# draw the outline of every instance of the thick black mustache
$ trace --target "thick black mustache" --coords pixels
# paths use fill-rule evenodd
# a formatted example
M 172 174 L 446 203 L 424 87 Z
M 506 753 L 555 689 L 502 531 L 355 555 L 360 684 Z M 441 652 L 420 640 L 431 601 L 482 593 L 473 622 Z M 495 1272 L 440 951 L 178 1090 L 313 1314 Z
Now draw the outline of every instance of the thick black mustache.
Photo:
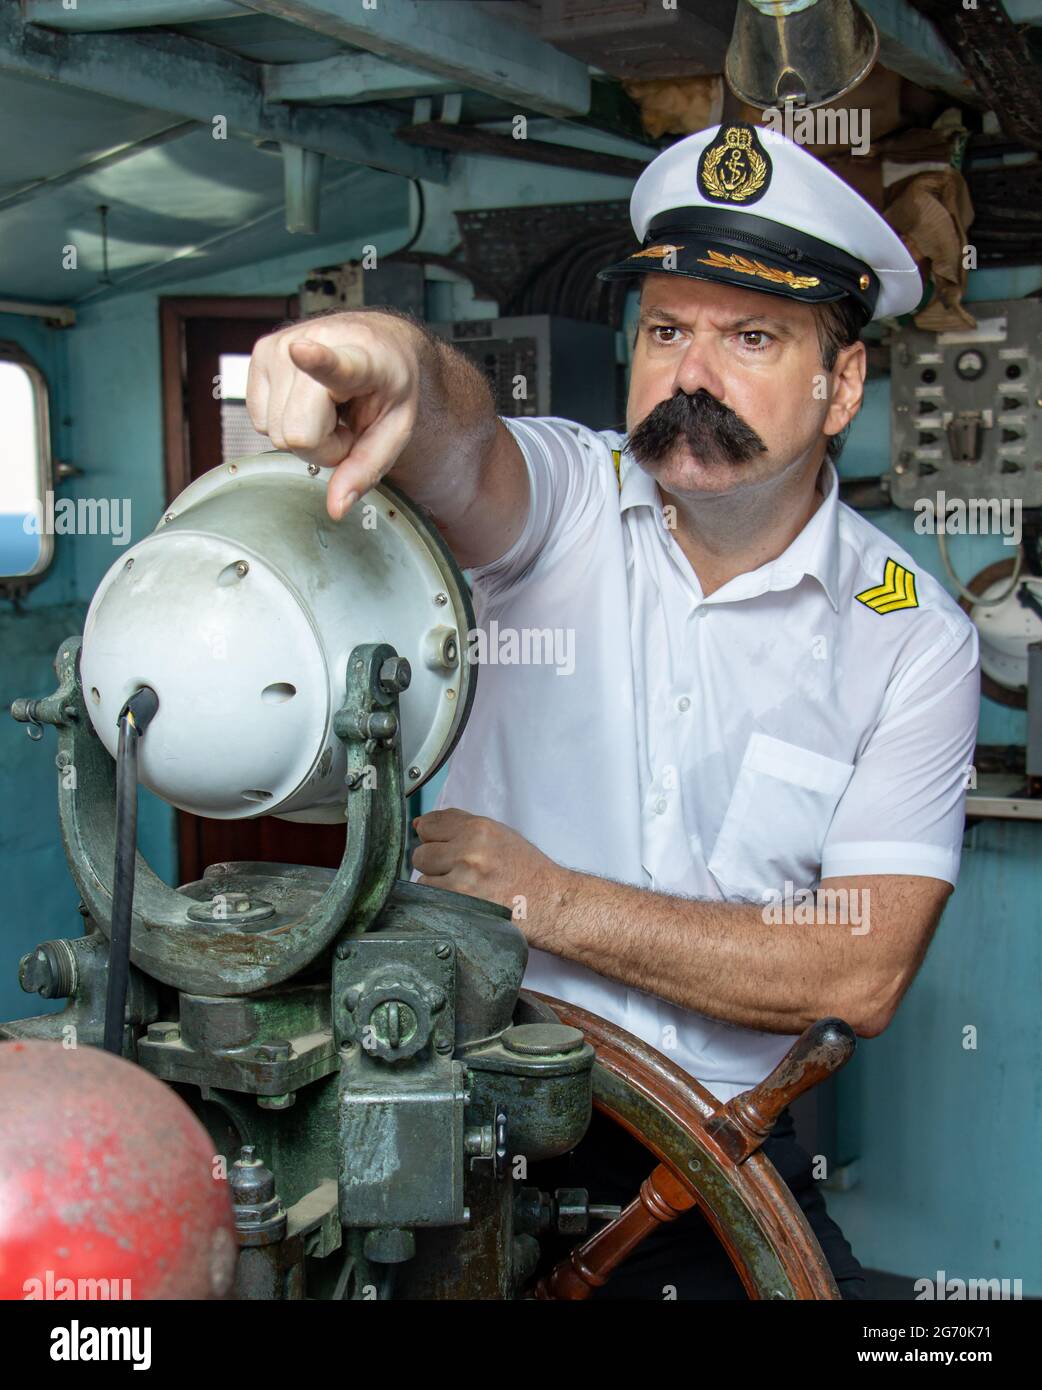
M 629 450 L 638 462 L 647 465 L 659 463 L 669 456 L 679 441 L 683 441 L 693 456 L 711 462 L 724 461 L 736 464 L 747 462 L 758 453 L 766 452 L 767 446 L 755 430 L 703 388 L 690 395 L 680 391 L 654 407 L 628 437 Z

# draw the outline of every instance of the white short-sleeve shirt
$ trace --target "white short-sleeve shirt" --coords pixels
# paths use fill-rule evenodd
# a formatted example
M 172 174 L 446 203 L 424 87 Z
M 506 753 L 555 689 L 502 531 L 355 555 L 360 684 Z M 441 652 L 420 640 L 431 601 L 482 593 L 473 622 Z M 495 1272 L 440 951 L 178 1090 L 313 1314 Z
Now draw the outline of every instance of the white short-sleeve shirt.
M 623 438 L 560 419 L 505 420 L 521 448 L 530 478 L 530 509 L 523 531 L 505 556 L 472 572 L 482 662 L 474 708 L 437 804 L 495 818 L 521 833 L 554 860 L 576 870 L 675 896 L 765 903 L 816 886 L 821 878 L 865 874 L 913 874 L 957 881 L 968 767 L 972 764 L 979 701 L 976 629 L 940 586 L 884 534 L 839 500 L 835 468 L 824 469 L 825 499 L 783 555 L 706 596 L 671 531 L 655 482 L 623 450 Z M 794 1040 L 702 1016 L 556 956 L 533 949 L 524 984 L 592 1010 L 658 1048 L 724 1100 L 764 1079 Z M 764 928 L 799 932 L 798 924 Z

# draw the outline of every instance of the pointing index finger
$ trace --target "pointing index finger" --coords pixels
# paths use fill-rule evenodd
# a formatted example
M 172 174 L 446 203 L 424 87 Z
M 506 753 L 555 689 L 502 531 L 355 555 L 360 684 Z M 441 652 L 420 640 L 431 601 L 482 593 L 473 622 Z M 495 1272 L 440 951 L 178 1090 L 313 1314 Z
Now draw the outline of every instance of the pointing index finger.
M 335 401 L 343 402 L 373 389 L 379 383 L 371 355 L 362 347 L 355 345 L 332 346 L 307 338 L 290 342 L 288 349 L 293 364 L 324 387 Z

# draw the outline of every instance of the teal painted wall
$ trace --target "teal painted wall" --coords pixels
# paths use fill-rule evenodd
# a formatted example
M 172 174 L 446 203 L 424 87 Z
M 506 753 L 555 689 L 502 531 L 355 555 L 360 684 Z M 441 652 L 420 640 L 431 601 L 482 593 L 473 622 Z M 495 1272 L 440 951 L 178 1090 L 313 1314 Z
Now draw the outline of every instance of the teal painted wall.
M 1042 1294 L 1040 1188 L 1033 1163 L 1042 1146 L 1039 861 L 1042 827 L 992 824 L 969 831 L 961 880 L 919 976 L 887 1033 L 862 1045 L 837 1087 L 845 1129 L 859 1156 L 860 1183 L 850 1192 L 829 1195 L 830 1206 L 865 1264 L 910 1276 L 1021 1277 L 1025 1294 Z M 0 338 L 14 339 L 33 355 L 50 380 L 55 455 L 83 467 L 85 477 L 62 486 L 62 495 L 130 498 L 133 542 L 153 528 L 163 504 L 157 290 L 92 302 L 73 331 L 55 332 L 26 319 L 0 316 Z M 0 1019 L 38 1011 L 41 1002 L 19 992 L 13 972 L 19 956 L 49 936 L 75 934 L 80 919 L 57 834 L 53 730 L 37 745 L 8 718 L 0 717 L 0 863 L 6 888 L 5 928 L 0 935 Z M 0 708 L 17 696 L 49 694 L 55 684 L 50 665 L 61 638 L 80 629 L 87 601 L 115 554 L 107 537 L 57 538 L 55 564 L 18 612 L 0 602 Z M 446 189 L 428 189 L 428 222 L 421 246 L 444 252 L 454 243 L 452 208 L 626 197 L 627 182 L 488 160 L 468 160 Z M 383 255 L 405 241 L 405 220 L 385 217 L 382 223 L 334 241 L 303 240 L 300 253 L 162 287 L 162 294 L 282 294 L 293 290 L 309 267 L 355 256 L 370 236 Z M 889 429 L 887 383 L 875 382 L 848 443 L 841 471 L 847 476 L 878 474 L 887 468 Z M 145 792 L 141 810 L 141 845 L 157 871 L 170 881 L 174 873 L 173 813 Z M 941 573 L 934 540 L 913 534 L 910 513 L 890 511 L 871 517 L 932 573 Z M 972 277 L 972 299 L 1022 295 L 1042 284 L 1042 273 L 1030 270 L 1003 275 L 981 271 Z M 956 569 L 966 578 L 1007 552 L 999 540 L 954 537 L 950 546 Z M 1024 717 L 984 701 L 980 736 L 986 743 L 1022 740 Z M 445 282 L 433 296 L 438 317 L 490 314 L 462 282 Z M 962 1048 L 967 1024 L 979 1030 L 976 1051 Z
M 85 606 L 76 600 L 75 545 L 62 544 L 57 536 L 53 563 L 44 577 L 22 604 L 0 601 L 0 852 L 5 890 L 4 930 L 0 933 L 0 1018 L 18 1016 L 57 1006 L 20 992 L 16 974 L 19 957 L 50 935 L 77 935 L 82 925 L 76 913 L 77 896 L 67 872 L 58 832 L 54 731 L 36 743 L 27 738 L 26 726 L 15 724 L 6 713 L 13 698 L 51 693 L 56 682 L 50 665 L 62 639 L 81 628 Z M 36 320 L 0 313 L 0 340 L 15 343 L 32 357 L 49 382 L 52 445 L 56 458 L 67 458 L 69 436 L 62 410 L 68 387 L 68 362 L 60 335 Z
M 1042 826 L 986 821 L 969 830 L 960 880 L 921 970 L 888 1030 L 880 1038 L 860 1041 L 858 1052 L 838 1082 L 841 1113 L 855 1140 L 860 1181 L 850 1192 L 827 1194 L 828 1207 L 864 1264 L 915 1278 L 934 1278 L 940 1269 L 949 1277 L 1021 1279 L 1024 1297 L 1042 1294 L 1039 1235 L 1042 1230 L 1042 1198 L 1037 1168 L 1042 1126 L 1042 1017 L 1038 1004 L 1042 954 L 1039 903 L 1039 866 Z M 976 1050 L 963 1048 L 966 1027 L 976 1028 Z
M 83 924 L 76 912 L 77 900 L 59 840 L 57 806 L 56 732 L 48 728 L 37 743 L 5 713 L 15 697 L 49 695 L 56 685 L 52 662 L 62 640 L 81 631 L 90 595 L 119 552 L 108 535 L 55 536 L 55 559 L 45 578 L 20 603 L 0 602 L 0 795 L 0 848 L 6 871 L 5 929 L 0 935 L 0 1017 L 17 1017 L 58 1006 L 21 993 L 16 982 L 18 959 L 45 938 L 76 935 Z M 54 456 L 84 469 L 83 476 L 60 484 L 55 490 L 59 497 L 117 498 L 131 506 L 132 544 L 154 526 L 161 503 L 162 478 L 158 379 L 153 387 L 146 369 L 159 355 L 149 351 L 155 331 L 138 308 L 138 315 L 115 316 L 111 338 L 103 345 L 89 328 L 61 331 L 42 328 L 31 321 L 4 315 L 0 335 L 28 350 L 49 379 Z M 139 822 L 141 848 L 162 876 L 173 870 L 172 812 L 148 793 L 142 791 Z

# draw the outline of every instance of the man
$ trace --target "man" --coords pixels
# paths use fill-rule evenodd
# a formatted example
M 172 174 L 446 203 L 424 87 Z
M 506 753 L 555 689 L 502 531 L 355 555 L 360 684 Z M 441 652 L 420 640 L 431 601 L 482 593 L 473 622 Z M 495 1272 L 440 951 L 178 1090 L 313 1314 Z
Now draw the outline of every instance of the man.
M 938 584 L 882 533 L 840 503 L 833 458 L 862 401 L 866 355 L 857 333 L 869 318 L 911 311 L 922 293 L 914 262 L 883 218 L 810 154 L 774 133 L 734 123 L 678 141 L 637 180 L 631 210 L 640 249 L 603 274 L 642 277 L 625 438 L 563 421 L 496 420 L 484 383 L 462 358 L 408 321 L 382 313 L 338 315 L 281 330 L 256 347 L 248 400 L 255 427 L 308 460 L 335 467 L 327 505 L 335 518 L 386 474 L 430 511 L 460 563 L 471 568 L 480 623 L 491 634 L 555 631 L 575 642 L 567 664 L 488 664 L 437 810 L 418 819 L 420 881 L 510 905 L 532 948 L 526 985 L 575 1002 L 639 1035 L 725 1100 L 762 1080 L 811 1021 L 838 1014 L 865 1038 L 883 1032 L 916 972 L 957 876 L 967 770 L 972 760 L 978 703 L 976 631 Z M 729 1265 L 694 1212 L 647 1243 L 602 1292 L 606 1296 L 741 1297 Z M 807 1213 L 846 1297 L 861 1297 L 862 1271 L 823 1204 L 786 1116 L 765 1146 Z M 599 1200 L 629 1200 L 648 1161 L 598 1131 L 588 1184 Z

